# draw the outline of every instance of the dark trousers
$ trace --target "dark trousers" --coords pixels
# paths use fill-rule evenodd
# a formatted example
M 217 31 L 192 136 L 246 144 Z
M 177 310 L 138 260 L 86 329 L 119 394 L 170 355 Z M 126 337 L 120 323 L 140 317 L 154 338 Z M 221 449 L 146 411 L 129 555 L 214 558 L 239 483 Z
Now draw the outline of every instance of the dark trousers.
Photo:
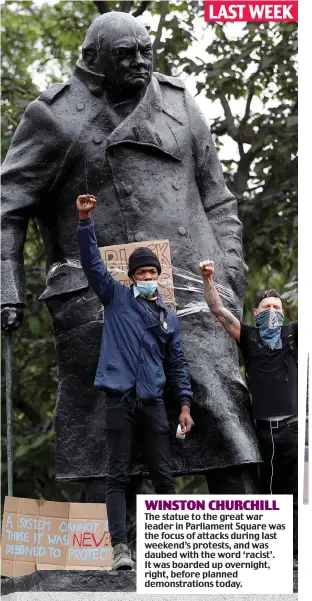
M 127 544 L 126 513 L 126 492 L 129 481 L 129 476 L 131 469 L 131 459 L 134 425 L 138 428 L 142 445 L 150 476 L 156 493 L 163 494 L 175 494 L 175 487 L 170 465 L 170 450 L 169 427 L 165 407 L 161 398 L 153 403 L 146 403 L 138 402 L 133 395 L 120 396 L 107 394 L 106 401 L 106 422 L 108 453 L 108 469 L 106 499 L 109 527 L 113 546 L 119 543 Z
M 142 488 L 143 478 L 140 474 L 139 476 L 131 476 L 126 492 L 126 504 L 127 512 L 126 516 L 127 536 L 128 545 L 131 550 L 132 558 L 136 559 L 136 500 L 137 494 L 140 494 Z M 106 496 L 107 482 L 107 477 L 102 477 L 104 478 L 90 479 L 85 482 L 85 502 L 90 503 L 106 503 L 107 495 Z
M 257 428 L 261 450 L 263 458 L 263 463 L 260 468 L 260 476 L 261 490 L 262 494 L 293 494 L 293 547 L 294 555 L 297 556 L 298 552 L 298 422 L 296 421 L 276 428 L 263 424 L 263 422 L 257 421 Z

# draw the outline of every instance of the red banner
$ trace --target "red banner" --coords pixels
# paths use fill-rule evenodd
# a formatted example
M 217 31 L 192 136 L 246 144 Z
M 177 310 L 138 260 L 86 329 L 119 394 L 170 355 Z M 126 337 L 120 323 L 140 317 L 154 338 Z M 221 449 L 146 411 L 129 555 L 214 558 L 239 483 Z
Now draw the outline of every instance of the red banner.
M 294 22 L 298 21 L 298 0 L 289 1 L 281 0 L 282 1 L 272 0 L 262 1 L 258 2 L 254 0 L 247 2 L 233 2 L 229 0 L 209 0 L 204 2 L 204 9 L 205 21 L 227 22 Z

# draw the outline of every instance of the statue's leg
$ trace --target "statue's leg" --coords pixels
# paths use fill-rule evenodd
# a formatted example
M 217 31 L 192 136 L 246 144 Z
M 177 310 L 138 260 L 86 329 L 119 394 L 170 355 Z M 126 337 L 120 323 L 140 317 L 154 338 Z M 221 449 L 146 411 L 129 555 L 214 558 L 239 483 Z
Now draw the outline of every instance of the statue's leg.
M 230 466 L 229 467 L 214 469 L 207 471 L 205 475 L 210 495 L 211 494 L 257 494 L 259 491 L 259 487 L 258 464 L 246 464 L 242 465 Z
M 62 482 L 86 482 L 92 479 L 105 477 L 107 472 L 107 449 L 105 427 L 105 401 L 103 393 L 94 387 L 94 380 L 98 361 L 103 325 L 103 307 L 91 289 L 85 289 L 47 299 L 46 303 L 52 317 L 59 371 L 59 380 L 54 418 L 56 461 L 56 479 Z
M 91 479 L 85 481 L 85 499 L 87 503 L 106 503 L 106 477 Z

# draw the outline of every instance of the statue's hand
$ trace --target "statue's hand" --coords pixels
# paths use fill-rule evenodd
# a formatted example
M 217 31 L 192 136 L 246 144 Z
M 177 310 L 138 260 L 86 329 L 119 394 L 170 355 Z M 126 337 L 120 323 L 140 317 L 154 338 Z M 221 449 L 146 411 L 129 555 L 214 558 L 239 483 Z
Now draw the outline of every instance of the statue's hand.
M 15 330 L 20 327 L 23 321 L 23 305 L 10 305 L 4 306 L 1 310 L 1 329 L 6 332 L 11 332 L 9 331 Z

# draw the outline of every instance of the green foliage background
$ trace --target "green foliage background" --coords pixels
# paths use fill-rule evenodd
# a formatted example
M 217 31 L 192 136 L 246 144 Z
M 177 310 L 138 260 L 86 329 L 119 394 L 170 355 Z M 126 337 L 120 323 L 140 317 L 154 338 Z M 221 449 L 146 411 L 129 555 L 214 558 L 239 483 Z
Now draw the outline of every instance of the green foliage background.
M 64 81 L 70 76 L 87 28 L 98 14 L 114 10 L 129 12 L 146 23 L 153 22 L 150 33 L 154 41 L 154 69 L 169 75 L 192 74 L 196 79 L 197 91 L 220 106 L 220 116 L 210 124 L 218 149 L 222 147 L 228 138 L 237 145 L 235 156 L 222 161 L 228 185 L 238 199 L 240 217 L 244 225 L 244 249 L 248 272 L 248 291 L 246 297 L 244 319 L 252 324 L 253 299 L 259 290 L 274 287 L 281 291 L 287 303 L 286 319 L 296 319 L 297 303 L 297 25 L 289 23 L 248 23 L 241 32 L 230 24 L 204 24 L 202 5 L 197 2 L 157 2 L 61 1 L 40 3 L 29 0 L 4 3 L 2 7 L 2 158 L 6 154 L 13 134 L 26 107 L 40 92 L 33 80 L 34 73 L 42 74 L 43 88 L 57 81 Z M 23 326 L 13 337 L 14 376 L 13 381 L 14 429 L 14 495 L 19 496 L 44 498 L 52 500 L 82 499 L 79 485 L 58 486 L 54 479 L 53 414 L 58 377 L 50 319 L 45 306 L 36 300 L 45 285 L 45 260 L 43 247 L 36 224 L 32 222 L 29 227 L 25 255 L 27 275 L 27 307 Z M 209 42 L 206 46 L 208 60 L 204 61 L 188 51 L 205 29 L 210 30 Z M 206 492 L 202 478 L 187 477 L 178 479 L 178 492 Z M 6 446 L 5 394 L 2 394 L 2 442 Z M 6 490 L 6 461 L 2 463 L 3 495 Z

